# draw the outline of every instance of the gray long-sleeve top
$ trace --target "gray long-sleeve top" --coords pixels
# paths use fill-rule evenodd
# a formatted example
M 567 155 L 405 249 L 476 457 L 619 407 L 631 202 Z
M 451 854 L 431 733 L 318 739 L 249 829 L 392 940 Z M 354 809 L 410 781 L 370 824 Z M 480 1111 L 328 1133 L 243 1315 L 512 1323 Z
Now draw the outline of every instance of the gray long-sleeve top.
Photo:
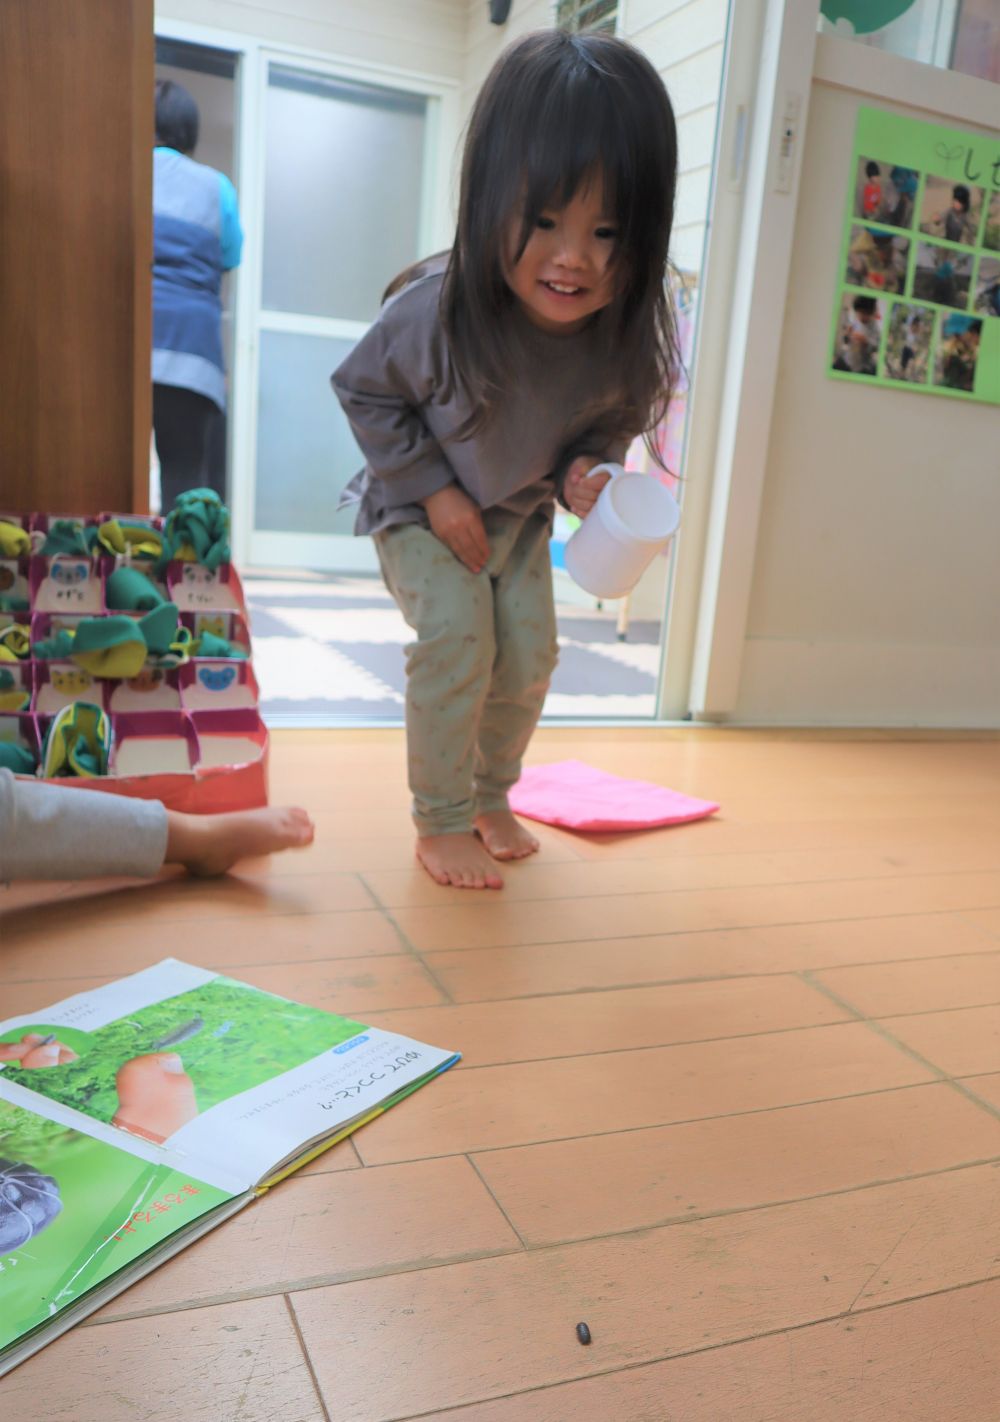
M 600 317 L 576 334 L 549 333 L 536 327 L 515 307 L 510 308 L 508 337 L 517 365 L 517 379 L 507 403 L 485 426 L 464 438 L 457 437 L 475 407 L 455 371 L 439 315 L 444 259 L 434 259 L 416 279 L 387 301 L 376 321 L 332 377 L 332 384 L 368 463 L 346 490 L 344 502 L 360 501 L 355 533 L 376 533 L 397 523 L 429 523 L 420 501 L 455 481 L 484 509 L 498 506 L 524 516 L 548 505 L 550 510 L 570 460 L 582 452 L 621 461 L 632 437 L 616 421 L 614 359 Z
M 9 770 L 0 768 L 0 887 L 7 882 L 26 879 L 51 880 L 119 876 L 154 877 L 163 866 L 167 844 L 168 825 L 166 809 L 159 801 L 149 801 L 85 788 L 53 785 L 30 779 L 15 778 Z

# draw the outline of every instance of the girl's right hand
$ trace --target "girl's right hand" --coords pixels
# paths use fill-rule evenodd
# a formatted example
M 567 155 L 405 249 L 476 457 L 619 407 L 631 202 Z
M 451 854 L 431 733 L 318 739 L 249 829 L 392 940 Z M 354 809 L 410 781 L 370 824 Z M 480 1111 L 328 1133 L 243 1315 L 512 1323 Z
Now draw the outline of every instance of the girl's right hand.
M 422 500 L 433 532 L 470 571 L 477 574 L 483 570 L 489 558 L 489 547 L 480 508 L 457 484 L 451 484 Z
M 606 461 L 596 456 L 582 455 L 573 460 L 568 467 L 564 484 L 563 499 L 573 514 L 582 519 L 586 517 L 594 506 L 601 491 L 612 476 L 607 472 L 591 474 L 591 471 Z

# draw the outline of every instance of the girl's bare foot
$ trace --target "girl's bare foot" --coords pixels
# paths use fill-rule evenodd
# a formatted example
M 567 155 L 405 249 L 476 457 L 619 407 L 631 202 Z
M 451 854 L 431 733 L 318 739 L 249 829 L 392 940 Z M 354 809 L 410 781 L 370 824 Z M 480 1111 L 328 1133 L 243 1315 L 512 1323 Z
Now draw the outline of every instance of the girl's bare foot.
M 417 857 L 434 880 L 441 885 L 475 889 L 502 889 L 503 880 L 475 835 L 470 832 L 418 837 L 416 847 Z
M 302 809 L 264 807 L 247 811 L 210 815 L 192 815 L 168 811 L 168 838 L 166 862 L 180 864 L 199 877 L 221 876 L 240 859 L 265 855 L 292 848 L 304 848 L 313 841 L 314 827 L 307 813 Z
M 474 820 L 475 828 L 490 855 L 495 859 L 504 861 L 526 858 L 540 849 L 540 843 L 515 817 L 508 809 L 479 813 Z

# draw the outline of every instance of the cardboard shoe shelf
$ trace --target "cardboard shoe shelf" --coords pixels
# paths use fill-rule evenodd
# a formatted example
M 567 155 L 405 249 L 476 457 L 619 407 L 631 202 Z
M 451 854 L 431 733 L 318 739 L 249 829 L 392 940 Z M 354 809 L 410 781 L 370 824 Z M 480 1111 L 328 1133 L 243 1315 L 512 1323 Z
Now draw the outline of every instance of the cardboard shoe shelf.
M 0 558 L 0 596 L 6 590 L 7 602 L 0 602 L 0 642 L 5 628 L 17 625 L 30 634 L 31 652 L 28 658 L 0 663 L 0 739 L 17 742 L 39 758 L 51 718 L 74 700 L 94 703 L 107 712 L 113 729 L 109 774 L 93 779 L 63 778 L 50 783 L 160 800 L 173 809 L 207 814 L 267 804 L 268 733 L 259 713 L 259 690 L 250 659 L 250 630 L 243 590 L 237 571 L 228 562 L 213 571 L 192 562 L 171 562 L 163 576 L 154 576 L 152 563 L 104 552 L 41 556 L 40 549 L 54 516 L 5 514 L 0 508 L 0 518 L 29 532 L 33 550 L 19 558 Z M 174 667 L 149 660 L 136 675 L 123 679 L 97 677 L 71 660 L 35 658 L 35 645 L 77 625 L 83 617 L 135 615 L 108 608 L 107 579 L 119 566 L 130 566 L 149 577 L 157 593 L 177 605 L 180 625 L 196 640 L 210 634 L 211 656 L 194 656 Z M 67 520 L 83 530 L 114 519 L 160 531 L 160 519 L 105 514 Z M 217 639 L 221 639 L 246 655 L 221 656 Z

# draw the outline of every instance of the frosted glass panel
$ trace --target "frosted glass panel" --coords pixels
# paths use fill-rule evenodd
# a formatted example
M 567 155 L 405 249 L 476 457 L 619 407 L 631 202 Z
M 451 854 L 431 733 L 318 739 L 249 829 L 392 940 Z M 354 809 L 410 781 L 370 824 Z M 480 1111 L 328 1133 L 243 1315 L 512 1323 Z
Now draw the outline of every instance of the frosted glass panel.
M 381 294 L 390 279 L 419 256 L 419 227 L 427 101 L 419 96 L 307 74 L 272 64 L 267 98 L 263 302 L 265 309 L 371 322 L 377 313 Z
M 260 373 L 255 528 L 259 531 L 352 535 L 355 512 L 348 510 L 338 515 L 335 510 L 342 488 L 365 462 L 330 385 L 329 377 L 353 347 L 353 340 L 262 330 L 260 338 Z

